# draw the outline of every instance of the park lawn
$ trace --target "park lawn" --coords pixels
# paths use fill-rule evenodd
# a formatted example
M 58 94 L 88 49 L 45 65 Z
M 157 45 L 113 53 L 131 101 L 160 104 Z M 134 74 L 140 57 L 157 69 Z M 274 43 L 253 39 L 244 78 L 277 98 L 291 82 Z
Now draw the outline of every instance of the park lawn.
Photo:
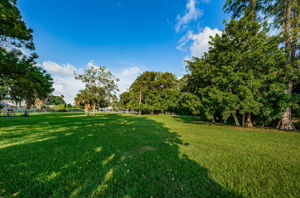
M 0 117 L 0 197 L 119 197 L 124 198 L 139 197 L 181 197 L 300 197 L 300 132 L 290 133 L 267 129 L 246 129 L 242 128 L 209 124 L 198 121 L 196 117 L 181 116 L 177 117 L 167 116 L 140 116 L 113 114 L 99 114 L 87 118 L 81 113 L 48 113 L 46 114 L 35 114 L 28 118 L 18 117 Z

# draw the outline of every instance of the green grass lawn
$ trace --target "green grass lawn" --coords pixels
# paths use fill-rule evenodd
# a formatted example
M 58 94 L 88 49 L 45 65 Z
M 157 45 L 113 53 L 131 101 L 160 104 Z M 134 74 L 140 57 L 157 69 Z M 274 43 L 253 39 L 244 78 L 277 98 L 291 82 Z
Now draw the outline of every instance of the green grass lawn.
M 118 197 L 123 198 L 140 197 L 181 197 L 300 197 L 300 133 L 290 133 L 264 129 L 247 129 L 225 126 L 217 126 L 203 123 L 192 117 L 148 116 L 139 117 L 130 115 L 108 114 L 99 114 L 93 117 L 86 117 L 80 113 L 50 113 L 48 114 L 35 114 L 28 118 L 18 117 L 0 117 L 0 197 Z

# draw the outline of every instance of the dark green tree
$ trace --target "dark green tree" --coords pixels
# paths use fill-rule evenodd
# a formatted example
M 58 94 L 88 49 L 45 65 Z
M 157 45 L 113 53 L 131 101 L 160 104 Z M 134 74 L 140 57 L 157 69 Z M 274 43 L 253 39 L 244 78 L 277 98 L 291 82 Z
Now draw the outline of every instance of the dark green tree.
M 49 74 L 47 74 L 45 70 L 43 70 L 39 67 L 35 66 L 35 64 L 33 61 L 34 58 L 26 59 L 21 60 L 18 64 L 22 66 L 22 73 L 18 74 L 18 75 L 11 85 L 10 96 L 16 101 L 26 101 L 26 110 L 24 116 L 28 117 L 31 106 L 35 104 L 36 99 L 43 100 L 47 98 L 49 94 L 53 92 L 52 84 L 53 86 L 53 80 Z
M 234 18 L 238 18 L 243 16 L 247 16 L 251 15 L 253 19 L 253 20 L 257 20 L 257 16 L 259 12 L 263 10 L 265 0 L 226 0 L 224 7 L 225 12 L 230 13 L 232 13 L 232 17 Z
M 169 112 L 171 113 L 176 111 L 179 95 L 178 84 L 178 80 L 174 74 L 168 72 L 164 73 L 160 72 L 151 72 L 147 71 L 140 75 L 131 86 L 128 92 L 124 92 L 120 97 L 120 103 L 124 109 L 136 110 L 139 111 L 139 114 L 144 113 L 162 113 Z
M 262 122 L 271 122 L 278 117 L 280 113 L 280 109 L 286 102 L 283 92 L 284 87 L 280 69 L 284 62 L 285 57 L 283 51 L 279 49 L 279 38 L 267 36 L 267 26 L 262 26 L 250 16 L 241 18 L 239 21 L 232 20 L 227 24 L 221 35 L 216 35 L 210 42 L 211 47 L 207 53 L 201 58 L 196 58 L 192 61 L 187 61 L 188 65 L 187 68 L 190 72 L 188 80 L 188 90 L 199 97 L 203 107 L 202 110 L 208 119 L 214 120 L 220 116 L 225 122 L 231 115 L 237 125 L 240 125 L 239 114 L 243 116 L 242 121 L 243 125 L 249 127 L 253 126 L 253 115 L 257 117 L 263 115 Z
M 34 46 L 32 34 L 32 29 L 28 28 L 22 18 L 20 12 L 17 7 L 16 4 L 16 0 L 1 0 L 0 3 L 0 37 L 1 45 L 12 45 L 16 47 L 24 47 L 33 50 Z
M 273 18 L 273 27 L 278 29 L 284 43 L 286 55 L 286 60 L 285 64 L 283 68 L 286 84 L 286 88 L 285 92 L 290 100 L 290 104 L 286 107 L 281 119 L 278 124 L 277 128 L 283 130 L 296 130 L 292 121 L 292 111 L 293 103 L 297 98 L 297 92 L 293 91 L 293 86 L 299 83 L 300 77 L 299 49 L 300 27 L 300 0 L 275 0 L 273 1 L 269 1 L 266 13 L 268 16 Z
M 22 54 L 21 48 L 26 48 L 30 50 L 34 50 L 34 46 L 32 34 L 32 30 L 26 26 L 25 22 L 23 21 L 20 13 L 16 5 L 16 0 L 1 0 L 0 3 L 0 65 L 1 63 L 0 72 L 0 100 L 3 96 L 5 92 L 6 95 L 9 89 L 9 85 L 14 79 L 15 75 L 18 75 L 22 69 L 18 63 L 20 58 L 25 55 Z
M 46 98 L 45 103 L 47 105 L 55 105 L 66 104 L 66 102 L 64 100 L 62 95 L 60 96 L 55 96 L 51 94 L 52 95 L 50 95 Z

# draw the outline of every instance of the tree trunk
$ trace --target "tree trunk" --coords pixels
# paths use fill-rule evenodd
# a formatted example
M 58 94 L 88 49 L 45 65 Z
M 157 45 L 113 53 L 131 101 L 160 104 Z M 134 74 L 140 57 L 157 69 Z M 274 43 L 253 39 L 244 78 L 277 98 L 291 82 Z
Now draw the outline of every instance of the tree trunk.
M 294 28 L 292 39 L 292 60 L 293 62 L 297 60 L 297 49 L 299 49 L 299 45 L 300 29 L 300 1 L 297 8 L 293 8 L 295 9 L 294 11 L 295 15 L 293 25 L 293 30 Z
M 92 109 L 93 115 L 95 115 L 95 111 L 96 105 L 94 104 L 91 105 Z
M 291 50 L 291 17 L 292 5 L 292 1 L 290 0 L 288 1 L 287 2 L 286 9 L 284 15 L 284 29 L 285 45 L 285 49 L 288 56 L 288 58 L 286 64 L 290 64 L 291 62 L 292 53 Z
M 240 126 L 240 124 L 237 116 L 235 111 L 231 113 L 233 114 L 232 115 L 234 119 L 235 123 L 236 126 Z
M 213 115 L 212 118 L 212 123 L 216 123 L 215 119 L 215 115 Z
M 287 65 L 291 64 L 293 60 L 292 59 L 293 55 L 291 41 L 291 19 L 292 5 L 292 1 L 287 1 L 286 9 L 284 15 L 284 19 L 285 47 L 286 52 L 288 56 L 288 58 L 286 62 L 286 66 Z M 284 112 L 282 117 L 277 126 L 277 129 L 289 131 L 291 131 L 295 130 L 292 120 L 291 108 L 289 107 L 288 106 L 285 112 Z M 288 89 L 284 92 L 290 96 L 292 95 L 293 82 L 289 80 L 288 85 Z
M 245 127 L 253 127 L 252 118 L 251 113 L 248 113 L 248 111 L 245 115 L 245 119 L 244 124 L 245 122 Z
M 85 110 L 86 116 L 89 116 L 89 104 L 85 104 L 84 107 L 85 105 Z
M 27 104 L 26 107 L 25 111 L 23 116 L 25 117 L 29 117 L 30 110 L 31 106 L 31 104 Z
M 256 21 L 257 19 L 257 0 L 252 0 L 251 3 L 251 8 L 253 16 L 253 20 Z
M 282 130 L 288 131 L 292 131 L 296 130 L 294 125 L 292 121 L 291 110 L 290 106 L 289 108 L 288 106 L 285 112 L 284 112 L 282 117 L 277 126 L 277 129 Z M 286 95 L 287 93 L 290 97 L 292 93 L 292 90 L 293 84 L 290 80 L 288 88 L 286 91 Z

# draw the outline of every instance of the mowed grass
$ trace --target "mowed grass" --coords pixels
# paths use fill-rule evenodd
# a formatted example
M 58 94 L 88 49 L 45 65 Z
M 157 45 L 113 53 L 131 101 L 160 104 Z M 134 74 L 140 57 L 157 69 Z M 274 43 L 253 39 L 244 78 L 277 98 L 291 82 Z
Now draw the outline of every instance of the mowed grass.
M 124 198 L 139 197 L 181 197 L 300 197 L 300 133 L 290 133 L 264 129 L 247 129 L 225 126 L 218 126 L 200 122 L 194 117 L 148 116 L 140 116 L 113 114 L 99 114 L 95 116 L 87 117 L 80 113 L 51 113 L 47 114 L 35 114 L 28 118 L 18 117 L 0 117 L 0 197 L 119 197 Z

